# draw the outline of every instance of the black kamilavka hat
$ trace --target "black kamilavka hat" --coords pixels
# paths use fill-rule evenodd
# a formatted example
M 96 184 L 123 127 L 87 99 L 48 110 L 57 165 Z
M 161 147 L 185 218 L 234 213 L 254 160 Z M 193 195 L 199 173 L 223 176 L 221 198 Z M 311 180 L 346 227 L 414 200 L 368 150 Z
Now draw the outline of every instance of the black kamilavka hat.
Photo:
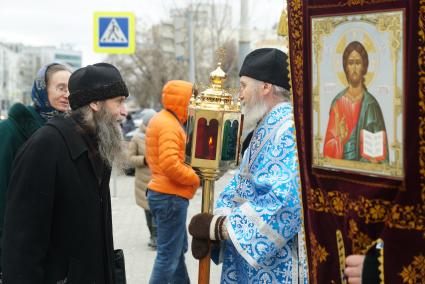
M 68 85 L 70 94 L 69 99 L 71 109 L 74 110 L 95 101 L 101 101 L 120 96 L 128 97 L 128 90 L 117 68 L 110 64 L 106 63 L 98 63 L 96 64 L 87 66 L 74 71 L 70 78 Z
M 261 81 L 282 87 L 289 91 L 290 89 L 289 79 L 288 60 L 288 56 L 283 52 L 277 49 L 273 48 L 261 48 L 253 51 L 247 55 L 241 67 L 239 74 L 240 77 L 245 76 Z

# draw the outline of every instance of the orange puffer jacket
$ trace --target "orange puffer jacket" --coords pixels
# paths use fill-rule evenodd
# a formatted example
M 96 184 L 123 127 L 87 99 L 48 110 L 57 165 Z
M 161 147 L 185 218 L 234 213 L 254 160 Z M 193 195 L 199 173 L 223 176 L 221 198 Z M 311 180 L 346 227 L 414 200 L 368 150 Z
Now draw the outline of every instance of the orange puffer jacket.
M 185 146 L 186 136 L 182 126 L 186 121 L 188 116 L 187 111 L 190 98 L 192 91 L 192 83 L 176 80 L 167 83 L 163 89 L 162 101 L 164 109 L 154 116 L 149 123 L 146 132 L 146 158 L 149 166 L 152 172 L 152 178 L 148 185 L 148 188 L 155 191 L 168 194 L 174 194 L 188 199 L 192 198 L 200 183 L 199 178 L 193 169 L 184 163 Z

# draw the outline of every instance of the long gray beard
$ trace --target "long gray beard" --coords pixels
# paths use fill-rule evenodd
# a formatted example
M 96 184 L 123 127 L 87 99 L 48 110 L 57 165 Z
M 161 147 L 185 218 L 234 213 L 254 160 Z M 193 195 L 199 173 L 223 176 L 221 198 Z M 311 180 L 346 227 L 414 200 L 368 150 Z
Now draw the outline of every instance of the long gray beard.
M 244 115 L 244 130 L 249 131 L 253 130 L 257 125 L 259 121 L 263 118 L 268 111 L 268 107 L 266 103 L 262 100 L 258 100 L 256 103 L 251 106 L 244 104 L 242 108 L 242 112 Z
M 124 152 L 123 141 L 123 137 L 122 133 L 121 128 L 115 117 L 111 114 L 103 107 L 99 112 L 94 113 L 93 117 L 95 124 L 98 141 L 98 148 L 99 154 L 103 161 L 112 168 L 112 166 L 117 169 L 121 172 L 123 169 L 128 167 Z

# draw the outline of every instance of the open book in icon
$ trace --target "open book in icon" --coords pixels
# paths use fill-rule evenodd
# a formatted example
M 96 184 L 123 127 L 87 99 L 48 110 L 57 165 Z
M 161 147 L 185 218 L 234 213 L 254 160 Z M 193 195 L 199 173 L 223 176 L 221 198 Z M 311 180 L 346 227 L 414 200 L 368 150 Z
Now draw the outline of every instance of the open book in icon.
M 386 133 L 384 130 L 374 133 L 371 132 L 363 128 L 360 133 L 360 152 L 361 156 L 372 162 L 376 163 L 386 159 L 387 152 L 386 145 L 387 144 L 386 137 Z

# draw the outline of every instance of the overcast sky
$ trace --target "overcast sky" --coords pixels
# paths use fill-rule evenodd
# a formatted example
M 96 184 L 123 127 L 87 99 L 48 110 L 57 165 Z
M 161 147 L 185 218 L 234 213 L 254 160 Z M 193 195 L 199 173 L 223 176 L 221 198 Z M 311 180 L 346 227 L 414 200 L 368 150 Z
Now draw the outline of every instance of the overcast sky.
M 60 46 L 60 44 L 71 44 L 78 50 L 83 51 L 83 65 L 91 64 L 102 60 L 105 55 L 93 52 L 93 13 L 101 11 L 115 12 L 129 11 L 134 13 L 139 20 L 138 24 L 149 25 L 157 23 L 168 18 L 168 8 L 180 7 L 192 1 L 186 0 L 70 0 L 66 1 L 60 0 L 0 0 L 0 41 L 13 42 L 19 42 L 30 45 L 49 45 Z M 284 0 L 247 0 L 250 8 L 249 17 L 250 27 L 271 28 L 279 19 Z M 228 0 L 227 3 L 231 3 L 233 7 L 234 27 L 239 23 L 240 0 Z M 216 0 L 216 2 L 227 2 L 225 0 Z

